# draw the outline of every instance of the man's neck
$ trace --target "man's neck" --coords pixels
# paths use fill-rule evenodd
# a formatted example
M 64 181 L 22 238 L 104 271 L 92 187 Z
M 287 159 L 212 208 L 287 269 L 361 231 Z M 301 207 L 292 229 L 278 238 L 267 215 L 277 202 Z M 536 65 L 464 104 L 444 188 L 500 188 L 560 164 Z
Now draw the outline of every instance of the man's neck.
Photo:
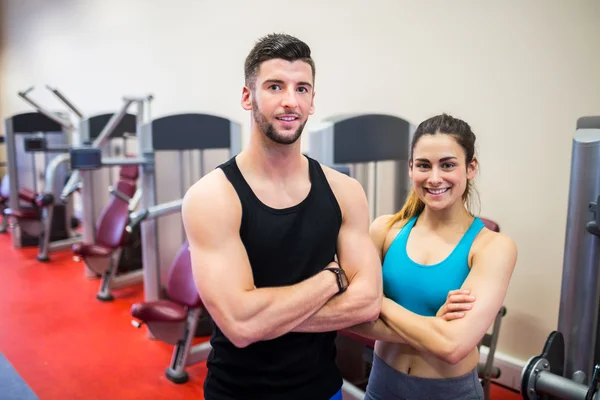
M 245 169 L 248 169 L 254 173 L 275 181 L 284 180 L 292 176 L 296 176 L 301 173 L 307 161 L 301 152 L 301 142 L 299 138 L 295 143 L 287 145 L 279 144 L 274 142 L 257 129 L 259 128 L 254 126 L 248 147 L 242 152 L 238 158 L 238 163 L 241 163 Z

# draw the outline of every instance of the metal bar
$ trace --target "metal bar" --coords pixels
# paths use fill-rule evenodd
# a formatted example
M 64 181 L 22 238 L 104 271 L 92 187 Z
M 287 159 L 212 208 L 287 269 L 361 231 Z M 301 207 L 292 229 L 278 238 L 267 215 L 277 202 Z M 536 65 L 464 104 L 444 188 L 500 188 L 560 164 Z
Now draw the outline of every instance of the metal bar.
M 212 349 L 211 343 L 207 341 L 197 344 L 191 348 L 186 361 L 186 366 L 190 366 L 206 361 Z
M 144 114 L 144 110 L 143 103 L 138 103 L 137 135 L 138 141 L 138 153 L 149 160 L 140 169 L 140 179 L 143 195 L 140 201 L 140 209 L 149 209 L 157 204 L 155 160 L 156 155 L 153 148 L 152 129 L 152 122 L 145 123 L 141 118 Z M 160 266 L 159 262 L 160 256 L 158 248 L 158 237 L 156 221 L 149 220 L 141 225 L 142 251 L 142 259 L 144 274 L 144 301 L 153 301 L 161 298 L 160 288 L 161 290 Z M 153 336 L 149 331 L 149 337 Z
M 70 109 L 80 118 L 83 119 L 84 115 L 64 96 L 58 89 L 50 87 L 49 85 L 46 85 L 46 88 L 49 90 L 61 101 Z
M 557 397 L 563 399 L 584 400 L 590 387 L 571 380 L 547 371 L 541 371 L 537 376 L 535 384 L 535 392 L 538 394 L 543 394 Z
M 180 195 L 181 197 L 181 191 L 186 185 L 186 181 L 185 176 L 186 174 L 184 158 L 185 158 L 185 150 L 183 150 L 178 152 L 179 174 Z M 191 154 L 189 159 L 191 160 Z
M 57 170 L 61 164 L 68 163 L 70 160 L 70 153 L 65 153 L 67 154 L 62 154 L 55 157 L 50 161 L 46 167 L 45 176 L 44 189 L 46 193 L 50 193 L 54 194 L 55 176 Z
M 125 104 L 124 104 L 119 112 L 113 115 L 99 135 L 92 143 L 92 147 L 100 147 L 105 144 L 108 139 L 110 135 L 116 128 L 121 121 L 127 113 L 129 106 L 132 104 L 133 100 L 125 100 Z
M 205 151 L 204 149 L 200 149 L 200 160 L 199 164 L 200 170 L 200 177 L 198 178 L 202 178 L 205 174 Z M 196 179 L 192 179 L 191 183 L 190 181 L 190 186 L 194 184 L 195 180 Z M 187 191 L 188 188 L 184 188 L 184 191 Z M 183 196 L 186 193 L 182 193 Z
M 597 262 L 600 258 L 600 238 L 586 229 L 587 223 L 595 219 L 589 208 L 590 202 L 596 201 L 600 193 L 600 129 L 578 129 L 573 137 L 568 206 L 558 325 L 558 330 L 564 335 L 565 345 L 565 363 L 564 376 L 571 376 L 577 371 L 583 371 L 587 377 L 592 376 L 599 314 L 600 282 L 600 273 Z
M 32 186 L 33 186 L 32 190 L 36 193 L 38 193 L 39 192 L 37 186 L 38 181 L 37 164 L 36 160 L 35 153 L 30 153 L 31 155 L 32 170 L 33 178 L 33 182 Z
M 126 202 L 127 203 L 131 202 L 131 198 L 119 191 L 115 188 L 111 186 L 109 188 L 109 193 Z
M 182 203 L 182 199 L 164 203 L 144 209 L 131 213 L 130 218 L 130 223 L 126 228 L 127 232 L 131 233 L 134 227 L 140 223 L 144 221 L 152 221 L 160 217 L 178 212 L 181 210 Z
M 137 270 L 118 275 L 111 278 L 109 283 L 110 289 L 116 289 L 129 286 L 143 281 L 143 269 L 139 269 Z
M 125 102 L 119 112 L 113 115 L 97 138 L 93 142 L 91 146 L 97 148 L 101 148 L 109 138 L 111 133 L 114 131 L 126 114 L 129 107 L 132 104 L 133 100 L 128 99 L 124 99 Z M 78 184 L 80 179 L 80 170 L 74 170 L 69 179 L 65 185 L 61 194 L 61 198 L 64 202 L 68 196 L 68 193 L 72 193 L 74 189 Z M 124 163 L 119 165 L 125 165 Z
M 18 210 L 20 201 L 18 196 L 19 180 L 17 167 L 15 134 L 11 118 L 6 118 L 4 125 L 4 130 L 6 150 L 7 170 L 9 181 L 9 193 L 8 208 L 14 210 Z M 11 236 L 12 242 L 14 248 L 20 248 L 21 232 L 19 225 L 16 224 Z
M 176 200 L 169 202 L 164 203 L 148 208 L 148 214 L 145 220 L 151 219 L 155 219 L 160 217 L 166 215 L 172 214 L 180 211 L 181 209 L 183 200 L 181 198 L 180 200 Z
M 93 171 L 81 171 L 81 177 L 82 195 L 81 197 L 83 214 L 82 212 L 83 243 L 90 244 L 95 244 L 95 229 L 97 221 L 95 220 L 94 211 L 94 198 L 96 197 L 94 190 Z M 95 273 L 84 262 L 84 275 L 87 277 L 95 277 Z
M 134 165 L 138 165 L 146 163 L 146 159 L 144 158 L 129 158 L 115 157 L 113 158 L 103 158 L 102 161 L 102 166 L 113 166 Z
M 69 249 L 71 249 L 74 244 L 79 243 L 83 240 L 81 235 L 78 235 L 67 239 L 63 239 L 59 241 L 50 242 L 48 246 L 48 250 L 49 252 L 58 251 Z
M 139 187 L 134 194 L 130 202 L 129 208 L 128 208 L 130 212 L 132 212 L 136 209 L 139 204 L 140 201 L 143 194 L 143 190 Z
M 373 205 L 373 209 L 371 219 L 372 217 L 371 221 L 375 220 L 378 216 L 378 185 L 377 185 L 379 177 L 378 174 L 378 162 L 376 161 L 374 162 L 373 163 L 373 197 L 372 201 Z
M 342 387 L 343 399 L 346 400 L 362 400 L 366 393 L 359 388 L 349 382 L 345 380 L 344 379 Z
M 18 95 L 22 98 L 28 103 L 37 111 L 51 119 L 60 125 L 64 128 L 68 130 L 72 130 L 74 128 L 70 121 L 65 120 L 62 118 L 44 108 L 36 102 L 28 97 L 28 93 L 34 88 L 33 86 L 24 91 L 19 91 Z

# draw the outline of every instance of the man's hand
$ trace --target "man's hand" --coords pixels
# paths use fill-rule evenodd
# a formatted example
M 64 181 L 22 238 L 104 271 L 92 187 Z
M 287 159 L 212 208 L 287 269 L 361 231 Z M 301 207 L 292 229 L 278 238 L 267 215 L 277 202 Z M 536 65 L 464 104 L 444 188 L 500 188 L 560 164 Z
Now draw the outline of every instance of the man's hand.
M 470 290 L 463 289 L 461 290 L 453 290 L 448 293 L 447 299 L 443 306 L 437 311 L 436 317 L 441 318 L 447 321 L 456 320 L 465 316 L 465 312 L 470 310 L 472 308 L 472 304 L 475 300 L 474 296 L 470 295 Z

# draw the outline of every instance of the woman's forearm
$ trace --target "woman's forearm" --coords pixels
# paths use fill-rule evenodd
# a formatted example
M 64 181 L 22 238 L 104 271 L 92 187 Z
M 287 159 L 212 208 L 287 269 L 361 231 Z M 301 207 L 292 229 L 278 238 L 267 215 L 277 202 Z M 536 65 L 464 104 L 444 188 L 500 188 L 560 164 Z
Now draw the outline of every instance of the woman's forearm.
M 446 360 L 453 350 L 453 346 L 443 332 L 440 325 L 444 323 L 441 319 L 434 317 L 424 317 L 413 313 L 388 299 L 384 299 L 382 305 L 380 317 L 388 328 L 392 330 L 414 348 L 421 351 L 425 351 L 435 355 L 442 359 Z
M 393 343 L 408 343 L 392 329 L 380 318 L 372 322 L 367 322 L 347 328 L 345 329 L 348 331 L 369 339 Z

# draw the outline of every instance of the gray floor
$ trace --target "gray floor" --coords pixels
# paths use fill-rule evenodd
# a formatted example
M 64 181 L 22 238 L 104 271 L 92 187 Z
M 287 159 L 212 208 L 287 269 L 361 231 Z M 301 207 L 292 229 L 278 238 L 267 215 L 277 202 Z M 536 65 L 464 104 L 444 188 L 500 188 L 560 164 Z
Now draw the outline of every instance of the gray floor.
M 0 353 L 0 400 L 38 400 L 38 398 L 32 390 L 13 367 L 7 359 Z

